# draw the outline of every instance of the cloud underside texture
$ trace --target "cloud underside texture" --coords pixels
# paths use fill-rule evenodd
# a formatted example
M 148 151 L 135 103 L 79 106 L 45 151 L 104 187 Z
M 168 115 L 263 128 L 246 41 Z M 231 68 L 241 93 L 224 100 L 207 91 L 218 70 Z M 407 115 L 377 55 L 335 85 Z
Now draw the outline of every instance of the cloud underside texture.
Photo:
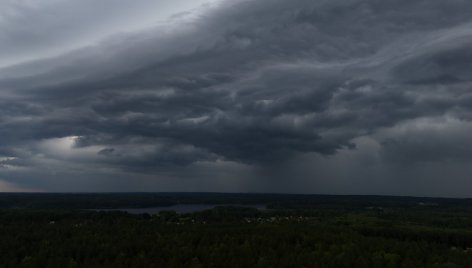
M 260 0 L 256 1 L 225 1 L 194 17 L 154 28 L 111 37 L 96 45 L 77 50 L 55 57 L 3 68 L 0 72 L 0 178 L 11 184 L 44 190 L 168 190 L 291 191 L 339 193 L 467 195 L 463 187 L 472 185 L 467 179 L 470 169 L 466 163 L 472 159 L 471 119 L 472 33 L 470 1 L 407 0 L 353 0 L 307 1 Z

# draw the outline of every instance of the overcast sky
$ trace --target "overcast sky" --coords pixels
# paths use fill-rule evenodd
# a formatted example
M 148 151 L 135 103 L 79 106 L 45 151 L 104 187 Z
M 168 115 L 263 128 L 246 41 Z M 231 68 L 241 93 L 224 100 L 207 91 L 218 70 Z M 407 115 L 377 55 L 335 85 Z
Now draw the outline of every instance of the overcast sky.
M 465 0 L 155 0 L 130 1 L 126 0 L 2 0 L 0 4 L 0 191 L 194 191 L 404 195 L 427 196 L 472 197 L 472 2 Z

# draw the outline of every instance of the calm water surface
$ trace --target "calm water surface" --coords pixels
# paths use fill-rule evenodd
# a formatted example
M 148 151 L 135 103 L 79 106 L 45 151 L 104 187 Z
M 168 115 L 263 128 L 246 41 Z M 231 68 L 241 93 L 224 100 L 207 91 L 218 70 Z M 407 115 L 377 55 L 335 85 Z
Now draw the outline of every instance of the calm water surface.
M 222 204 L 178 204 L 180 205 L 167 206 L 163 206 L 144 208 L 129 208 L 107 209 L 96 209 L 99 211 L 125 211 L 132 214 L 141 214 L 145 213 L 152 214 L 157 214 L 161 211 L 175 211 L 182 214 L 185 213 L 190 213 L 207 210 L 212 209 L 218 206 L 227 206 L 244 207 L 248 207 L 260 209 L 263 209 L 267 206 L 263 205 L 240 205 L 230 204 L 226 205 Z

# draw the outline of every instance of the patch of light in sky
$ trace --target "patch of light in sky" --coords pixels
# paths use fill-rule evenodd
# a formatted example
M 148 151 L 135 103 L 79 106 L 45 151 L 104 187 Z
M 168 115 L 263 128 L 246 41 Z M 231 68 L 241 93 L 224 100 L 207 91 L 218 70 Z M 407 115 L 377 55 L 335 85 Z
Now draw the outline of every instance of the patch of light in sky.
M 77 37 L 60 40 L 48 40 L 48 45 L 40 44 L 32 49 L 28 45 L 23 49 L 16 48 L 8 53 L 0 53 L 0 68 L 44 58 L 54 57 L 69 51 L 96 44 L 105 38 L 118 33 L 123 33 L 136 31 L 153 27 L 166 23 L 171 19 L 173 15 L 189 12 L 193 12 L 197 14 L 205 9 L 206 4 L 213 4 L 221 0 L 156 0 L 146 4 L 135 4 L 139 7 L 129 11 L 121 11 L 114 14 L 112 9 L 109 15 L 103 13 L 104 17 L 98 25 L 85 29 L 78 29 Z M 38 1 L 29 0 L 16 3 L 8 2 L 0 3 L 0 17 L 0 22 L 14 24 L 16 19 L 24 15 L 14 8 L 23 4 L 30 9 L 42 7 Z M 52 5 L 67 1 L 64 0 L 51 0 L 43 4 Z M 47 19 L 45 24 L 49 23 L 55 24 L 54 20 Z M 41 35 L 41 32 L 35 33 L 33 31 L 32 35 Z M 0 33 L 0 46 L 2 46 L 2 36 Z M 46 25 L 44 31 L 47 31 L 50 26 Z

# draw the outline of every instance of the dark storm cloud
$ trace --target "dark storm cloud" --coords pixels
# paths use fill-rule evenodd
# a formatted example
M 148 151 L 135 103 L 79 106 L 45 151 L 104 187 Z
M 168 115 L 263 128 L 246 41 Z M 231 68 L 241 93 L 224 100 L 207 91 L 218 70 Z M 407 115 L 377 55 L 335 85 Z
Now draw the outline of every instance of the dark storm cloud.
M 337 163 L 356 179 L 366 174 L 353 166 L 363 166 L 365 155 L 377 155 L 372 164 L 387 172 L 385 167 L 428 162 L 461 161 L 472 156 L 467 137 L 472 106 L 471 83 L 472 4 L 467 1 L 359 1 L 264 0 L 260 1 L 224 1 L 193 18 L 176 19 L 178 23 L 111 37 L 96 45 L 69 52 L 60 56 L 0 69 L 0 152 L 4 174 L 16 172 L 42 173 L 46 164 L 61 172 L 72 165 L 88 174 L 108 174 L 140 173 L 146 176 L 163 173 L 183 177 L 205 165 L 210 165 L 197 181 L 206 176 L 215 176 L 220 168 L 231 163 L 241 170 L 245 167 L 269 168 L 301 158 L 331 166 Z M 342 176 L 335 172 L 331 174 L 322 168 L 318 171 L 304 167 L 311 177 Z
M 115 0 L 104 0 L 99 2 L 87 0 L 81 1 L 47 0 L 3 0 L 0 4 L 0 43 L 2 47 L 0 54 L 0 66 L 49 56 L 64 52 L 68 50 L 95 43 L 104 35 L 119 32 L 130 31 L 160 23 L 170 14 L 180 11 L 184 7 L 191 8 L 208 1 L 197 0 L 192 2 L 181 0 L 147 0 L 137 1 Z

